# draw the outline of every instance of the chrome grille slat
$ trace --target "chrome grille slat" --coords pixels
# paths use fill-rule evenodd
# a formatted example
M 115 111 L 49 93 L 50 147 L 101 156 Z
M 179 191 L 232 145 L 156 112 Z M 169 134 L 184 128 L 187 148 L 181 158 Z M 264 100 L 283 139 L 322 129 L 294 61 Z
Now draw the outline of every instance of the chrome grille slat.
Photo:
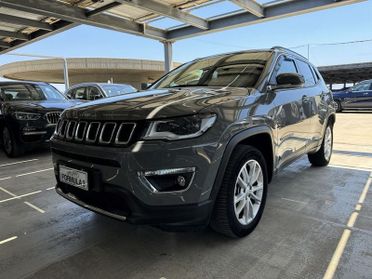
M 66 139 L 71 140 L 73 139 L 75 132 L 77 121 L 70 121 L 67 126 L 66 133 Z
M 85 135 L 86 129 L 87 131 L 88 122 L 84 121 L 80 121 L 77 125 L 76 131 L 75 134 L 75 140 L 80 142 L 83 141 Z M 81 129 L 83 129 L 81 135 L 82 135 L 80 138 L 79 133 L 81 130 Z
M 88 128 L 85 139 L 87 143 L 88 142 L 90 143 L 94 143 L 98 140 L 97 139 L 101 125 L 101 123 L 99 122 L 91 122 L 88 127 Z M 96 131 L 94 131 L 94 137 L 91 138 L 90 135 L 92 128 L 96 123 L 97 125 Z
M 61 124 L 61 125 L 60 129 L 59 134 L 62 138 L 65 137 L 66 129 L 67 131 L 68 120 L 63 120 Z
M 61 113 L 62 112 L 49 112 L 45 114 L 45 117 L 48 123 L 49 124 L 56 125 L 60 117 Z
M 99 143 L 108 144 L 110 144 L 114 135 L 115 130 L 117 125 L 115 122 L 105 122 L 102 127 L 99 139 Z M 106 128 L 107 130 L 108 125 L 113 125 L 109 140 L 106 140 L 106 142 L 103 138 Z
M 135 131 L 136 123 L 132 122 L 124 122 L 122 123 L 121 123 L 116 134 L 115 140 L 115 144 L 128 144 L 130 141 L 133 135 L 134 129 Z M 120 140 L 120 136 L 123 130 L 124 128 L 125 130 L 125 126 L 132 126 L 131 131 L 129 133 L 128 139 L 126 141 L 122 141 Z

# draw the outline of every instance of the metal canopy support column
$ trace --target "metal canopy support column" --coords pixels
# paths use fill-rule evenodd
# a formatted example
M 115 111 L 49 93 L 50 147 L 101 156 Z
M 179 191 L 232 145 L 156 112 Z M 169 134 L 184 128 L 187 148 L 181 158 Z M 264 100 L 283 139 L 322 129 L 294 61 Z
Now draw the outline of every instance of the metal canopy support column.
M 68 67 L 68 63 L 66 58 L 63 58 L 64 68 L 63 66 L 64 72 L 64 76 L 65 90 L 67 90 L 68 89 L 70 85 L 69 80 Z
M 170 41 L 165 41 L 163 42 L 164 48 L 164 63 L 165 73 L 168 73 L 171 69 L 172 71 L 173 65 L 173 59 L 172 42 Z

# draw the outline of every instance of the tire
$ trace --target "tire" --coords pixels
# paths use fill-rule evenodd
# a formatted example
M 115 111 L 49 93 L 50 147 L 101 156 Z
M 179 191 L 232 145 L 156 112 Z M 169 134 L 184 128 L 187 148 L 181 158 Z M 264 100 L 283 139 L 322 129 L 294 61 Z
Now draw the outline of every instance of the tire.
M 266 162 L 261 152 L 257 149 L 251 146 L 238 145 L 234 151 L 227 166 L 220 190 L 216 199 L 210 225 L 215 231 L 230 237 L 237 238 L 246 236 L 253 231 L 259 222 L 265 206 L 268 184 L 267 167 Z M 244 185 L 240 180 L 247 181 L 245 177 L 252 178 L 251 172 L 258 174 L 257 180 L 246 184 L 247 187 L 241 187 Z M 247 176 L 244 175 L 243 170 L 245 166 L 247 171 Z M 235 201 L 235 199 L 241 199 L 240 201 Z M 239 176 L 241 179 L 237 182 Z M 240 198 L 245 195 L 245 198 Z M 240 207 L 243 210 L 239 211 Z
M 328 124 L 325 131 L 321 147 L 316 153 L 312 154 L 308 154 L 308 158 L 310 162 L 313 166 L 317 166 L 321 167 L 326 166 L 329 164 L 331 158 L 333 146 L 333 128 L 332 124 Z
M 7 127 L 9 126 L 4 126 L 2 130 L 2 146 L 4 151 L 7 156 L 11 158 L 13 157 L 17 157 L 23 154 L 23 148 L 16 142 L 15 137 L 12 131 Z
M 338 100 L 333 101 L 335 102 L 335 106 L 336 112 L 342 112 L 343 109 L 342 108 L 341 102 Z

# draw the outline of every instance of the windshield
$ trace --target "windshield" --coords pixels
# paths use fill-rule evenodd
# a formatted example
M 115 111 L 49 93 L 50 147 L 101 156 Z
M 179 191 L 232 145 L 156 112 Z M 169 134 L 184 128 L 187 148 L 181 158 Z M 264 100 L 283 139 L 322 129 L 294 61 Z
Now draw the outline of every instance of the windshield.
M 137 90 L 133 87 L 132 86 L 123 84 L 124 85 L 116 84 L 105 84 L 101 85 L 102 88 L 106 93 L 109 97 L 125 94 L 130 93 L 137 92 Z
M 152 88 L 168 88 L 177 87 L 200 86 L 236 87 L 254 87 L 262 73 L 268 60 L 271 56 L 271 52 L 247 52 L 245 53 L 238 53 L 211 57 L 194 61 L 183 65 L 169 73 L 153 85 Z
M 2 100 L 9 101 L 40 101 L 44 100 L 53 101 L 58 101 L 65 100 L 65 97 L 56 89 L 52 86 L 47 84 L 23 84 L 8 84 L 0 85 L 0 96 Z

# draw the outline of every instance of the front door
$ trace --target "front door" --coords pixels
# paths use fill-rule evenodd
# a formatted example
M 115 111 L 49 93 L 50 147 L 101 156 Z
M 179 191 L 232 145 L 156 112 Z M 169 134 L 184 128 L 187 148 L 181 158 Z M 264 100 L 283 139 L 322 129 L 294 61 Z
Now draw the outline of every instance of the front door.
M 275 90 L 275 98 L 274 102 L 276 107 L 275 118 L 277 137 L 277 141 L 278 167 L 295 158 L 305 150 L 308 139 L 308 135 L 306 133 L 305 128 L 307 120 L 303 110 L 303 103 L 306 98 L 305 91 L 301 88 L 284 88 Z M 298 71 L 294 60 L 289 57 L 281 56 L 278 61 L 273 74 L 270 80 L 270 84 L 275 86 L 277 76 L 282 73 L 298 73 Z

